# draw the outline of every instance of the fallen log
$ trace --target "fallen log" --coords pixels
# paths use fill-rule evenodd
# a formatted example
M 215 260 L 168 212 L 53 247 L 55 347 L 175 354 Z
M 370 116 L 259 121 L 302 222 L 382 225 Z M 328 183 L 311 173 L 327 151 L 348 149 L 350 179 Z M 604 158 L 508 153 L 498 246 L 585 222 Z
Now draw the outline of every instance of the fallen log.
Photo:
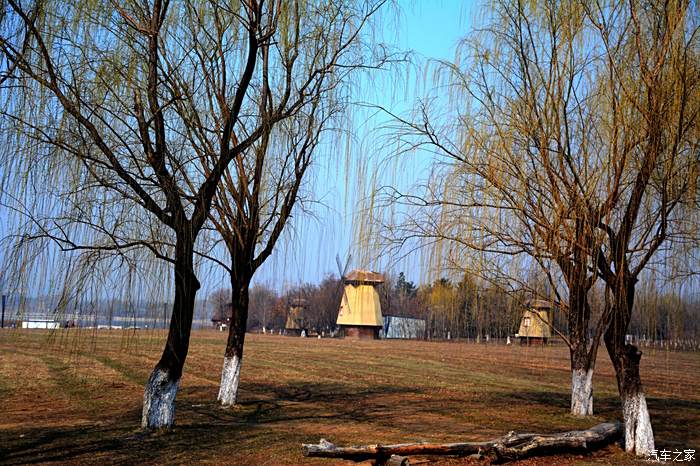
M 499 462 L 560 453 L 572 453 L 592 451 L 612 443 L 621 437 L 622 430 L 620 422 L 603 423 L 586 430 L 549 434 L 511 432 L 500 438 L 489 441 L 456 443 L 409 443 L 389 445 L 372 445 L 339 447 L 324 439 L 320 440 L 319 444 L 302 444 L 303 456 L 348 459 L 356 462 L 374 460 L 375 464 L 386 464 L 392 456 L 405 457 L 417 455 L 424 456 L 464 456 L 473 455 Z

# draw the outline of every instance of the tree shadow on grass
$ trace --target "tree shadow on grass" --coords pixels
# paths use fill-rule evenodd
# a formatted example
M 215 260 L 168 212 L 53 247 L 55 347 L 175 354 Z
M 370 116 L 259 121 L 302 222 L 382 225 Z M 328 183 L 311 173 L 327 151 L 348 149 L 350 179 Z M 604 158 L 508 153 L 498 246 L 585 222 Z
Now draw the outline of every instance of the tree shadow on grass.
M 569 392 L 540 390 L 523 390 L 493 393 L 486 402 L 492 404 L 509 405 L 518 404 L 525 410 L 530 411 L 533 409 L 552 409 L 560 411 L 564 414 L 569 413 L 571 401 L 571 396 Z M 593 394 L 594 398 L 593 403 L 595 417 L 613 415 L 613 418 L 617 417 L 620 407 L 619 396 L 613 395 L 596 393 L 595 389 Z
M 140 417 L 140 409 L 131 409 L 96 425 L 62 426 L 28 429 L 12 429 L 0 431 L 0 464 L 19 464 L 53 462 L 75 462 L 80 463 L 106 461 L 113 464 L 138 462 L 142 463 L 185 462 L 212 454 L 224 446 L 249 445 L 285 440 L 278 438 L 273 440 L 264 438 L 270 431 L 270 426 L 282 423 L 312 423 L 324 420 L 328 422 L 371 422 L 374 415 L 372 409 L 358 409 L 358 405 L 380 407 L 372 401 L 387 395 L 398 396 L 417 393 L 409 390 L 387 386 L 359 389 L 336 383 L 299 383 L 282 386 L 259 384 L 246 386 L 238 406 L 231 409 L 222 409 L 215 401 L 215 394 L 210 387 L 186 387 L 179 395 L 176 407 L 176 427 L 168 433 L 144 432 L 137 429 Z
M 578 419 L 568 416 L 569 400 L 567 393 L 530 390 L 484 393 L 469 401 L 459 396 L 443 395 L 432 391 L 385 385 L 357 386 L 332 382 L 299 382 L 282 385 L 270 384 L 243 384 L 239 406 L 224 410 L 215 402 L 216 386 L 184 386 L 177 400 L 177 426 L 169 433 L 148 433 L 139 431 L 140 407 L 132 406 L 90 425 L 66 425 L 29 429 L 7 429 L 0 432 L 0 463 L 19 464 L 51 462 L 124 464 L 183 463 L 199 461 L 251 462 L 272 450 L 283 453 L 331 427 L 341 441 L 366 435 L 374 441 L 387 441 L 382 436 L 393 429 L 394 436 L 411 441 L 424 434 L 440 437 L 463 436 L 462 440 L 473 440 L 472 436 L 501 435 L 509 430 L 546 431 L 568 430 L 592 425 L 603 420 L 619 418 L 619 400 L 613 396 L 596 396 L 595 401 L 596 416 L 592 419 Z M 697 448 L 700 427 L 700 402 L 655 397 L 648 400 L 659 446 L 669 448 Z M 488 426 L 480 426 L 484 412 L 497 413 L 499 417 Z M 462 413 L 475 411 L 474 418 L 449 418 L 453 412 L 461 409 Z
M 700 402 L 670 398 L 651 397 L 647 399 L 657 449 L 693 449 L 697 450 L 700 445 Z
M 517 390 L 519 391 L 490 393 L 483 399 L 484 405 L 493 408 L 502 407 L 506 409 L 519 404 L 518 410 L 531 413 L 549 411 L 561 414 L 563 421 L 572 423 L 571 429 L 592 425 L 605 420 L 621 420 L 622 415 L 620 401 L 618 395 L 597 395 L 594 391 L 594 417 L 575 418 L 567 415 L 570 407 L 570 394 L 563 392 L 540 391 L 534 390 Z M 673 398 L 647 397 L 647 402 L 657 445 L 661 447 L 671 447 L 683 449 L 696 448 L 700 443 L 700 402 Z M 514 429 L 521 430 L 552 429 L 552 426 L 542 425 L 537 416 L 528 416 L 524 423 L 514 419 Z

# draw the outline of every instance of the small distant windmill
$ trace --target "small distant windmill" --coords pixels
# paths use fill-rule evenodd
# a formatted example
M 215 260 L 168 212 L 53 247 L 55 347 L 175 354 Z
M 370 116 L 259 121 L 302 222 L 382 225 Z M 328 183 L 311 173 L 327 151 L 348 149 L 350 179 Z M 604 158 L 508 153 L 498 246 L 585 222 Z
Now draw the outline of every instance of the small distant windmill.
M 340 257 L 336 256 L 336 260 L 338 264 L 343 291 L 336 324 L 343 330 L 344 337 L 362 339 L 376 339 L 383 324 L 380 301 L 376 286 L 384 282 L 383 275 L 371 271 L 355 270 L 346 274 L 350 259 L 346 261 L 345 268 L 341 267 Z
M 308 336 L 308 331 L 304 312 L 307 306 L 307 300 L 301 297 L 290 297 L 287 302 L 287 319 L 285 325 L 285 334 L 292 336 Z
M 539 299 L 531 299 L 526 303 L 526 308 L 523 313 L 518 334 L 515 336 L 519 338 L 521 345 L 546 345 L 549 338 L 551 338 L 551 330 L 549 322 L 549 313 L 552 307 L 552 302 Z

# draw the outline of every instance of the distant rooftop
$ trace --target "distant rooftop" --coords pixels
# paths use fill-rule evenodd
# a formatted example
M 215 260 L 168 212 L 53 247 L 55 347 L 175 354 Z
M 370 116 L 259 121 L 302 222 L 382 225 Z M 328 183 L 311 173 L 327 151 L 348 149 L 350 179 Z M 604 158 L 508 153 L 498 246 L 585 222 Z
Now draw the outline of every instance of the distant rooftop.
M 18 315 L 17 318 L 23 321 L 27 322 L 31 321 L 38 322 L 53 322 L 57 321 L 57 316 L 48 315 L 44 314 L 26 314 L 22 315 Z

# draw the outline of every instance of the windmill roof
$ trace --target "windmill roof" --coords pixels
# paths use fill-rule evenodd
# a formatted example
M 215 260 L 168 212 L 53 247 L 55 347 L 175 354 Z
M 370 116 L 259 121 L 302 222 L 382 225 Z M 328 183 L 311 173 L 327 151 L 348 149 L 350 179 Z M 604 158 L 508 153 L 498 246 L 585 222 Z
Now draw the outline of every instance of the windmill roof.
M 553 307 L 553 303 L 550 301 L 539 299 L 531 299 L 525 303 L 527 307 L 537 309 L 550 309 Z
M 378 273 L 370 271 L 363 270 L 354 270 L 345 276 L 345 282 L 354 282 L 377 283 L 383 283 L 384 279 L 382 275 Z
M 290 298 L 288 301 L 288 305 L 294 307 L 305 307 L 307 304 L 307 300 L 304 298 Z

